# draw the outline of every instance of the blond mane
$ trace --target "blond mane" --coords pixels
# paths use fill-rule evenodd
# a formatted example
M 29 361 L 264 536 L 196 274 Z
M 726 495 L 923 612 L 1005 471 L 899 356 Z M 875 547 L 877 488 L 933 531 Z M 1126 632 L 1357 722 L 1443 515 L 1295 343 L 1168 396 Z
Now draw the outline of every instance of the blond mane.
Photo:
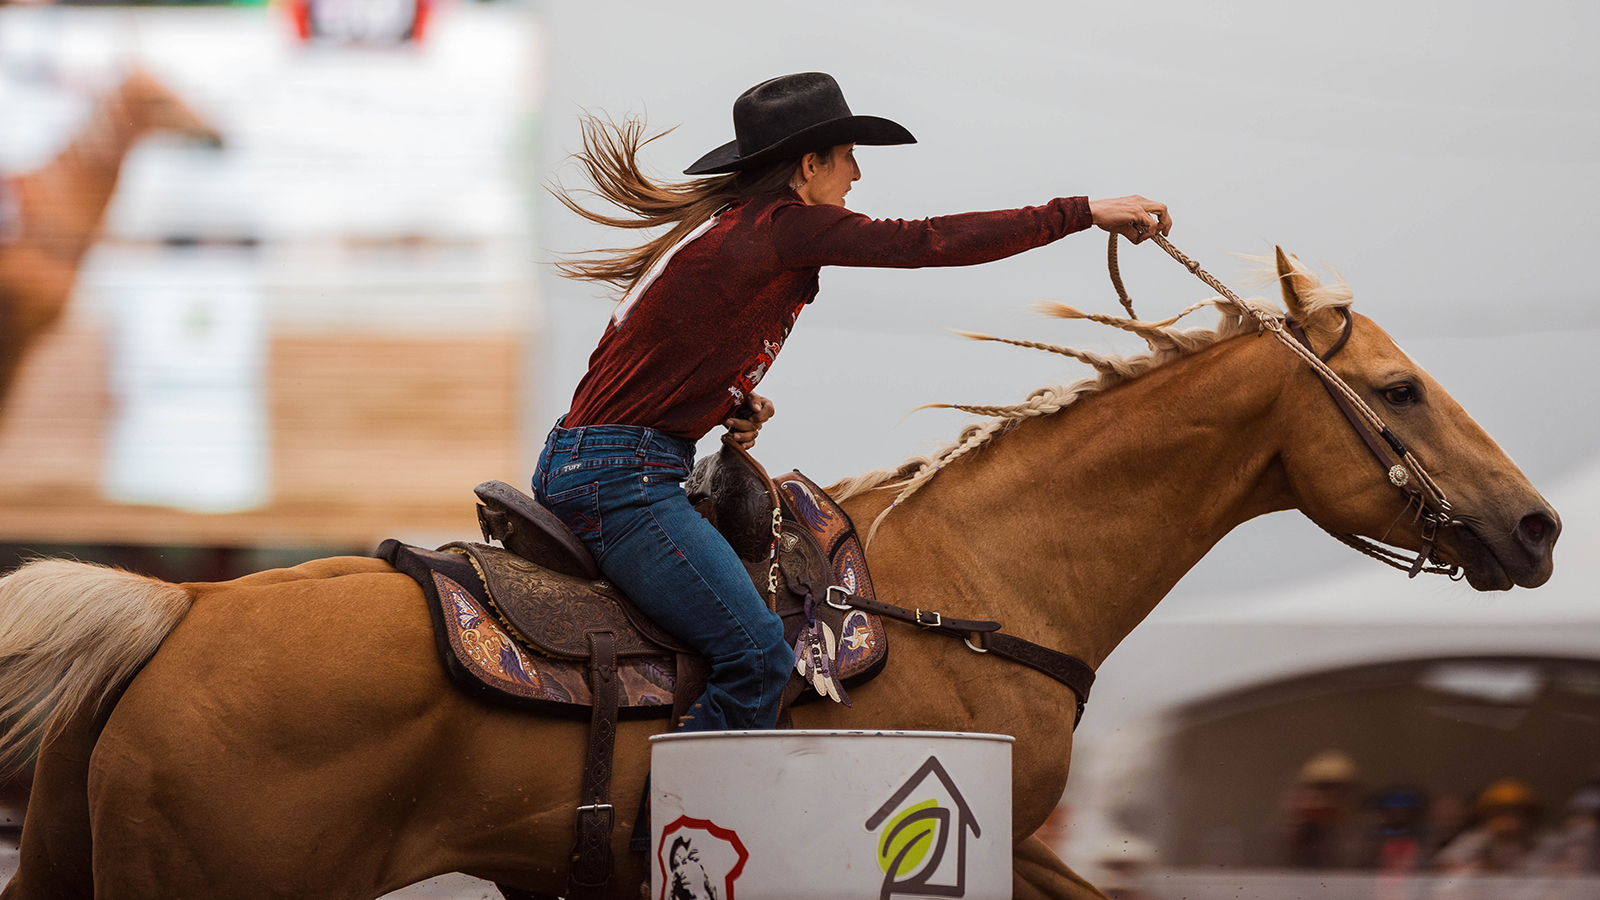
M 1041 302 L 1035 307 L 1046 316 L 1064 319 L 1085 319 L 1133 333 L 1144 339 L 1150 350 L 1127 356 L 1107 355 L 1029 340 L 1002 338 L 980 333 L 955 332 L 968 339 L 997 342 L 1064 355 L 1092 366 L 1098 374 L 1066 385 L 1047 385 L 1034 390 L 1023 403 L 1009 405 L 929 404 L 916 409 L 949 408 L 991 418 L 989 422 L 969 424 L 951 444 L 931 454 L 911 458 L 896 468 L 875 470 L 841 480 L 827 490 L 839 502 L 873 491 L 900 487 L 895 499 L 874 519 L 865 540 L 869 546 L 884 518 L 953 461 L 981 448 L 1027 419 L 1056 414 L 1083 398 L 1137 378 L 1176 359 L 1184 358 L 1223 341 L 1259 330 L 1256 318 L 1236 303 L 1220 296 L 1194 303 L 1169 319 L 1153 322 L 1085 312 L 1063 303 Z M 1322 309 L 1350 306 L 1353 294 L 1338 273 L 1330 268 L 1336 282 L 1325 285 L 1297 260 L 1290 257 L 1297 274 L 1296 289 L 1307 317 Z M 1255 265 L 1247 283 L 1261 285 L 1276 282 L 1279 278 L 1273 257 L 1241 256 Z M 1189 314 L 1208 306 L 1217 308 L 1220 319 L 1214 328 L 1177 329 L 1176 323 Z M 1278 305 L 1258 296 L 1242 301 L 1257 310 L 1279 318 L 1285 314 Z

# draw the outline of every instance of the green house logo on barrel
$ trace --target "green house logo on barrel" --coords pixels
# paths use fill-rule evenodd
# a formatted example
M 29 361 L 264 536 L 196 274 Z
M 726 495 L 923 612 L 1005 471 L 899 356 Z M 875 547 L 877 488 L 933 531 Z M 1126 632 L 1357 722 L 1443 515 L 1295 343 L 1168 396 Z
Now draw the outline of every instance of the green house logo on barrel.
M 981 837 L 981 830 L 961 792 L 936 757 L 930 757 L 865 823 L 866 830 L 877 833 L 876 860 L 884 875 L 879 900 L 899 894 L 961 898 L 965 894 L 967 833 Z M 928 795 L 942 793 L 944 798 Z

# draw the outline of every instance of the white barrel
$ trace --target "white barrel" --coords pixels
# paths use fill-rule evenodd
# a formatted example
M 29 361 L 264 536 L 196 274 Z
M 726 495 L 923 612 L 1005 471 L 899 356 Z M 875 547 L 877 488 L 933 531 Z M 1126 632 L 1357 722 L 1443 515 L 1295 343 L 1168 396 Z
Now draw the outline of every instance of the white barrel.
M 670 734 L 651 738 L 651 900 L 830 900 L 837 898 L 933 897 L 1008 900 L 1012 895 L 1011 742 L 1007 735 L 922 732 L 788 730 Z

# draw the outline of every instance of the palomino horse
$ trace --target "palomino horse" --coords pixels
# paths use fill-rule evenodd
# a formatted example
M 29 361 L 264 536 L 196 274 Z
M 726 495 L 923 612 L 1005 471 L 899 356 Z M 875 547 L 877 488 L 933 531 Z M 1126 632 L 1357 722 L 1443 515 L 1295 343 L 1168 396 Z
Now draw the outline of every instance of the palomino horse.
M 104 213 L 114 192 L 124 157 L 139 138 L 154 130 L 168 130 L 220 147 L 221 136 L 148 73 L 137 71 L 99 100 L 84 129 L 47 166 L 12 180 L 8 187 L 15 190 L 20 221 L 13 237 L 0 242 L 0 404 L 29 346 L 59 318 L 70 296 L 81 261 L 97 237 Z
M 217 584 L 172 585 L 114 570 L 55 560 L 32 562 L 0 583 L 0 712 L 16 712 L 47 691 L 57 707 L 38 759 L 36 794 L 23 831 L 21 867 L 3 898 L 373 897 L 442 872 L 459 871 L 553 897 L 565 885 L 587 725 L 494 708 L 453 687 L 439 662 L 421 592 L 411 580 L 377 559 L 336 558 Z M 1007 631 L 1099 664 L 1210 547 L 1241 521 L 1295 507 L 1323 526 L 1415 548 L 1422 544 L 1403 495 L 1391 486 L 1302 360 L 1268 337 L 1236 306 L 1225 306 L 1216 332 L 1143 328 L 1156 350 L 1124 361 L 1096 357 L 1100 380 L 1036 393 L 1026 405 L 993 411 L 1012 427 L 969 432 L 969 440 L 918 468 L 939 472 L 884 519 L 868 551 L 879 596 L 956 616 L 1002 620 Z M 894 660 L 876 680 L 853 690 L 854 709 L 821 702 L 794 709 L 795 726 L 1011 733 L 1014 743 L 1015 897 L 1101 898 L 1033 835 L 1057 802 L 1067 780 L 1076 698 L 1051 678 L 908 626 L 894 626 Z M 1456 519 L 1438 533 L 1437 558 L 1460 566 L 1478 590 L 1540 585 L 1551 575 L 1557 516 L 1488 435 L 1369 319 L 1355 315 L 1353 334 L 1332 367 L 1402 434 L 1452 500 Z M 1280 253 L 1278 266 L 1289 309 L 1323 350 L 1342 334 L 1348 290 L 1324 285 Z M 633 721 L 619 726 L 613 797 L 639 797 L 648 765 L 646 736 L 665 730 L 665 721 Z M 872 522 L 912 474 L 909 468 L 836 485 L 857 523 Z M 615 897 L 635 900 L 646 875 L 644 857 L 625 852 L 633 809 L 617 808 Z

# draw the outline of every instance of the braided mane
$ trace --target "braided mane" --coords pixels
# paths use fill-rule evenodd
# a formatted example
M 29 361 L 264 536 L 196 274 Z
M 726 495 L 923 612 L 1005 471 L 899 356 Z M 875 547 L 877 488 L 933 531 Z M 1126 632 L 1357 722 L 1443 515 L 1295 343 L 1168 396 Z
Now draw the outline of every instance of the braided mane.
M 985 334 L 956 331 L 968 339 L 1002 343 L 1064 355 L 1092 366 L 1099 374 L 1065 385 L 1047 385 L 1034 390 L 1022 404 L 986 405 L 936 403 L 918 407 L 955 409 L 990 418 L 989 422 L 971 424 L 962 430 L 955 442 L 931 454 L 911 458 L 897 468 L 875 470 L 841 480 L 826 490 L 840 502 L 873 490 L 900 488 L 893 502 L 874 519 L 865 539 L 869 546 L 884 518 L 951 462 L 977 450 L 1027 419 L 1056 414 L 1079 400 L 1141 376 L 1154 369 L 1234 337 L 1257 332 L 1256 320 L 1238 304 L 1219 296 L 1195 303 L 1168 319 L 1152 322 L 1086 312 L 1062 303 L 1042 302 L 1035 307 L 1046 316 L 1064 319 L 1085 319 L 1133 333 L 1147 341 L 1148 352 L 1119 357 L 1034 341 L 1003 338 Z M 1302 280 L 1296 287 L 1309 315 L 1321 309 L 1350 306 L 1353 293 L 1336 271 L 1334 284 L 1324 285 L 1296 259 L 1290 258 L 1298 273 L 1311 280 L 1309 289 Z M 1189 314 L 1207 306 L 1215 307 L 1221 315 L 1215 328 L 1177 329 L 1174 324 Z M 1257 265 L 1247 283 L 1264 284 L 1279 280 L 1272 257 L 1242 256 Z M 1243 302 L 1280 318 L 1284 314 L 1276 304 L 1257 296 Z

